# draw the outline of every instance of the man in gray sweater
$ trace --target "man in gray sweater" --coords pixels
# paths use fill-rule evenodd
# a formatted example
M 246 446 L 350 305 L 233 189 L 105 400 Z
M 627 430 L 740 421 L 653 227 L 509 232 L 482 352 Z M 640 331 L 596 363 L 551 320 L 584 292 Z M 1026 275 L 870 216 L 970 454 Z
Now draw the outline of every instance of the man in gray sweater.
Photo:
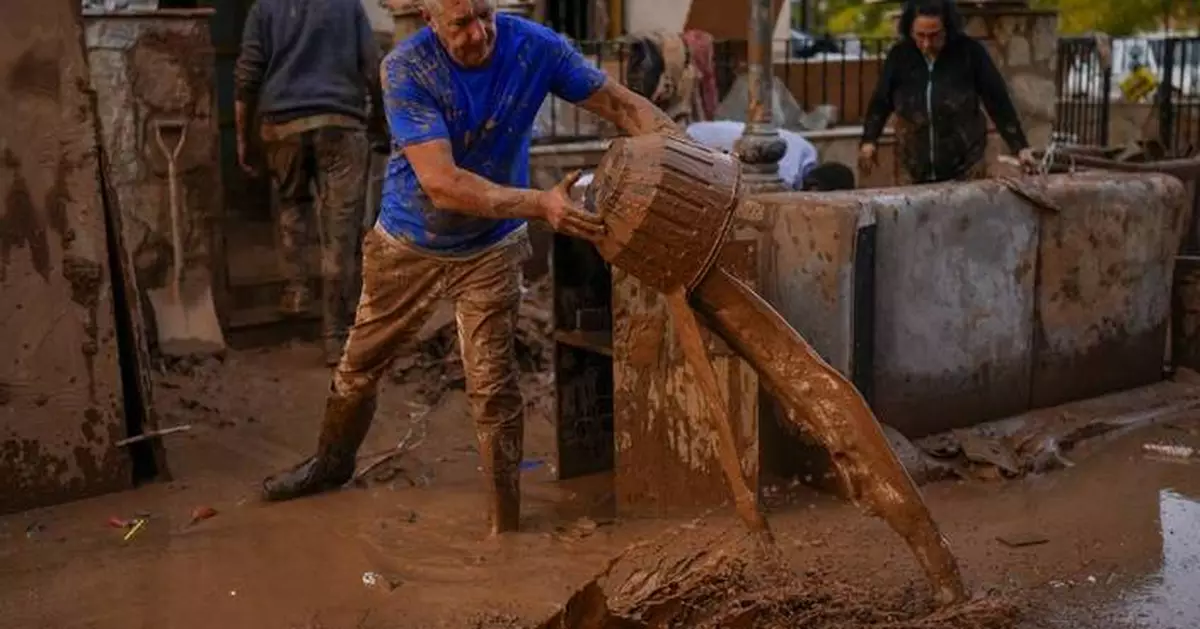
M 362 215 L 369 153 L 368 132 L 384 134 L 378 72 L 379 48 L 360 0 L 258 0 L 249 10 L 235 73 L 237 149 L 239 162 L 248 173 L 254 173 L 253 152 L 260 138 L 265 160 L 276 195 L 278 242 L 286 285 L 281 307 L 287 315 L 304 314 L 310 307 L 304 246 L 308 229 L 304 208 L 315 205 L 320 239 L 325 361 L 332 366 L 340 358 L 358 297 L 357 263 L 362 233 Z M 258 138 L 253 137 L 254 122 L 259 122 Z

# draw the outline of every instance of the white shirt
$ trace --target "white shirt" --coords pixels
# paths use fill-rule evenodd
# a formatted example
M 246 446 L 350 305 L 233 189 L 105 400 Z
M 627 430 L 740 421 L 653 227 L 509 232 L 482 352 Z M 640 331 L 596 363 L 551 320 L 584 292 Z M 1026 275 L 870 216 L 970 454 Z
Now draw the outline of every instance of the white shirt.
M 784 183 L 795 189 L 800 189 L 804 176 L 817 164 L 818 156 L 815 146 L 799 134 L 788 130 L 779 129 L 779 133 L 787 146 L 785 154 L 779 163 L 779 174 Z M 687 134 L 694 140 L 708 147 L 732 153 L 736 141 L 742 136 L 745 126 L 744 122 L 725 120 L 694 122 L 686 128 Z
M 801 188 L 804 176 L 819 162 L 816 147 L 799 134 L 788 130 L 779 129 L 779 133 L 787 146 L 785 154 L 779 163 L 779 174 L 784 183 L 797 190 Z M 689 137 L 707 147 L 732 153 L 735 143 L 743 133 L 746 123 L 735 121 L 722 120 L 691 123 L 686 130 Z M 593 173 L 587 172 L 576 182 L 576 187 L 587 186 L 592 181 Z

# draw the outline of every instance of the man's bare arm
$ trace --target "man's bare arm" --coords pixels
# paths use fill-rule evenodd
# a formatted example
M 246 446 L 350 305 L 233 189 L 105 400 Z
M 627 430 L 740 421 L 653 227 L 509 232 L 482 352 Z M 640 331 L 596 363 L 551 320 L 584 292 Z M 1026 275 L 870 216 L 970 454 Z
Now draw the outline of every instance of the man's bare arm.
M 569 189 L 580 173 L 574 173 L 550 190 L 542 191 L 515 188 L 499 185 L 455 165 L 450 144 L 444 140 L 433 140 L 405 147 L 405 155 L 415 172 L 423 190 L 437 209 L 496 219 L 514 218 L 521 219 L 539 219 L 547 222 L 557 231 L 575 237 L 593 241 L 604 235 L 604 225 L 599 217 L 578 210 L 569 197 Z
M 436 208 L 495 219 L 512 218 L 541 218 L 542 214 L 539 204 L 540 191 L 514 188 L 499 185 L 456 165 L 449 142 L 439 139 L 408 146 L 403 151 L 417 176 L 421 187 Z
M 579 106 L 613 124 L 624 133 L 634 136 L 656 133 L 665 133 L 682 134 L 683 130 L 664 112 L 648 100 L 617 82 L 610 79 L 590 97 L 579 103 Z

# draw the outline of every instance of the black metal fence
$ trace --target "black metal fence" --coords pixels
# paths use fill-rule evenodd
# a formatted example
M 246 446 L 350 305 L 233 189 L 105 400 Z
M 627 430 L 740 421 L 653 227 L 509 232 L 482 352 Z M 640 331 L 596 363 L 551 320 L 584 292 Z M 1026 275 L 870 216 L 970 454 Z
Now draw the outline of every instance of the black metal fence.
M 1159 62 L 1159 86 L 1156 99 L 1158 114 L 1159 140 L 1170 155 L 1180 157 L 1194 155 L 1200 148 L 1200 37 L 1178 37 L 1151 41 L 1150 47 Z
M 1058 45 L 1056 119 L 1054 130 L 1057 136 L 1072 144 L 1093 145 L 1107 145 L 1108 137 L 1111 93 L 1113 88 L 1111 67 L 1103 61 L 1096 40 L 1092 38 L 1061 38 Z
M 1103 146 L 1110 142 L 1109 129 L 1114 102 L 1153 106 L 1153 122 L 1157 124 L 1157 133 L 1142 139 L 1156 141 L 1167 156 L 1187 156 L 1200 152 L 1200 37 L 1172 37 L 1168 38 L 1134 38 L 1113 41 L 1103 56 L 1096 40 L 1089 38 L 1061 38 L 1059 45 L 1058 72 L 1058 93 L 1055 130 L 1061 138 L 1077 144 Z M 1156 79 L 1157 85 L 1150 94 L 1131 102 L 1126 100 L 1121 86 L 1136 70 Z
M 809 112 L 822 105 L 832 105 L 835 117 L 824 121 L 830 126 L 860 125 L 882 67 L 884 57 L 894 40 L 888 39 L 853 39 L 827 36 L 802 40 L 776 41 L 773 48 L 775 74 L 787 88 L 801 110 Z M 661 58 L 657 63 L 657 71 L 646 71 L 655 64 L 634 40 L 581 41 L 576 44 L 585 57 L 635 91 L 647 96 L 652 95 L 661 67 Z M 538 122 L 535 142 L 540 144 L 578 141 L 612 136 L 617 132 L 585 112 L 551 97 L 544 106 Z M 747 47 L 744 39 L 713 42 L 713 66 L 718 102 L 725 101 L 745 66 Z M 800 127 L 799 121 L 788 120 L 784 126 Z

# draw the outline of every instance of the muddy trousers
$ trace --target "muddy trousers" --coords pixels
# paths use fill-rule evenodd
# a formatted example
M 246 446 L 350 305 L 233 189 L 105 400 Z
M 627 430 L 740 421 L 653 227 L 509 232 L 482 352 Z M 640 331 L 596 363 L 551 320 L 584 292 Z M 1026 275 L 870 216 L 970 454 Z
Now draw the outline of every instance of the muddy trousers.
M 323 337 L 327 364 L 333 365 L 340 356 L 352 319 L 359 290 L 359 270 L 357 264 L 360 256 L 368 158 L 368 142 L 364 131 L 335 127 L 321 127 L 265 142 L 265 153 L 276 196 L 276 226 L 281 269 L 285 282 L 281 308 L 286 314 L 299 315 L 308 312 L 310 301 L 307 283 L 309 273 L 305 254 L 310 221 L 305 209 L 315 207 L 321 255 Z
M 345 452 L 358 450 L 370 424 L 379 380 L 400 352 L 409 346 L 443 298 L 454 301 L 470 411 L 474 420 L 487 498 L 487 510 L 493 534 L 518 529 L 520 504 L 519 469 L 523 451 L 524 405 L 519 388 L 519 371 L 515 354 L 515 331 L 520 300 L 521 264 L 530 256 L 530 244 L 526 236 L 468 259 L 434 258 L 396 241 L 376 228 L 366 234 L 363 250 L 363 289 L 345 351 L 334 373 L 317 458 L 327 449 L 339 461 L 322 466 L 338 473 L 328 478 L 305 479 L 283 475 L 266 480 L 265 489 L 268 499 L 282 499 L 324 490 L 347 482 L 353 474 L 353 457 L 347 464 Z

